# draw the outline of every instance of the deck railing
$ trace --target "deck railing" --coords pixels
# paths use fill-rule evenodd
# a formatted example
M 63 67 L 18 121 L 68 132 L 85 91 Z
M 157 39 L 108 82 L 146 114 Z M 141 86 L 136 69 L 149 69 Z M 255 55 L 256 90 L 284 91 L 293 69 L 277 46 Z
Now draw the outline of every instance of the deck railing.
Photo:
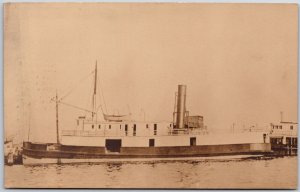
M 127 132 L 115 131 L 117 132 L 111 131 L 94 131 L 74 130 L 62 130 L 61 135 L 64 136 L 131 136 L 135 137 L 142 136 L 164 136 L 187 135 L 204 135 L 208 134 L 208 132 L 203 130 L 192 129 L 190 130 L 171 130 L 167 132 L 162 133 L 156 132 L 156 134 L 153 133 L 155 132 L 145 132 L 141 134 L 134 134 L 134 132 Z
M 226 134 L 224 133 L 236 134 L 248 132 L 262 132 L 269 133 L 274 136 L 279 135 L 289 136 L 293 136 L 295 135 L 295 131 L 279 131 L 281 132 L 276 131 L 272 131 L 265 129 L 250 129 L 252 130 L 247 129 L 241 130 L 243 129 L 231 131 L 233 130 L 210 130 L 208 133 L 207 129 L 202 129 L 197 128 L 193 129 L 170 129 L 163 132 L 156 131 L 156 132 L 151 131 L 147 132 L 139 133 L 138 130 L 134 136 L 134 132 L 127 131 L 113 130 L 96 131 L 74 130 L 63 130 L 61 133 L 62 136 L 132 136 L 136 137 L 143 136 L 163 136 L 190 135 L 206 135 L 210 133 L 217 134 Z
M 273 131 L 273 129 L 270 133 L 272 134 L 270 135 L 277 136 L 277 135 L 280 136 L 297 136 L 298 135 L 297 132 L 291 130 L 289 131 Z

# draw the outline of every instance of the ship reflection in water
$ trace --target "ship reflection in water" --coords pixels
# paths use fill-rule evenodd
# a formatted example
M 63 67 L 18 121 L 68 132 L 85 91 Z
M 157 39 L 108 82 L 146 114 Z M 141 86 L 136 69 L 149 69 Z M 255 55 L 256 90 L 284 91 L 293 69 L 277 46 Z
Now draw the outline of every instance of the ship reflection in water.
M 153 188 L 250 188 L 295 188 L 297 181 L 297 156 L 289 156 L 278 158 L 266 158 L 258 159 L 254 158 L 246 159 L 219 159 L 211 160 L 200 159 L 177 161 L 151 161 L 145 162 L 141 161 L 129 162 L 115 162 L 91 164 L 53 164 L 34 166 L 14 165 L 16 166 L 5 166 L 5 174 L 7 186 L 22 187 L 39 187 L 58 188 L 62 187 L 73 188 L 144 188 L 150 187 Z

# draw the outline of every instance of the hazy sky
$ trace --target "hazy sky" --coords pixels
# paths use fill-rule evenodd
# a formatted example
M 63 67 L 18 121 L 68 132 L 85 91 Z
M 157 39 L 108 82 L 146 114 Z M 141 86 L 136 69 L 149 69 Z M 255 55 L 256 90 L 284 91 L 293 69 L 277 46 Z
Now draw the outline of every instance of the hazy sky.
M 6 4 L 5 9 L 5 68 L 5 122 L 6 136 L 17 132 L 27 138 L 28 127 L 31 127 L 30 140 L 39 141 L 55 141 L 55 104 L 49 101 L 57 92 L 61 97 L 74 85 L 94 69 L 96 60 L 98 60 L 99 76 L 108 111 L 112 113 L 132 113 L 137 120 L 143 119 L 143 110 L 148 121 L 171 120 L 174 106 L 174 95 L 178 84 L 187 84 L 187 107 L 191 115 L 203 115 L 205 122 L 209 129 L 229 129 L 233 122 L 238 126 L 257 124 L 263 126 L 280 120 L 280 111 L 284 111 L 284 121 L 297 121 L 297 36 L 298 20 L 297 5 L 277 4 L 151 4 L 88 4 L 84 3 L 68 4 Z M 75 89 L 64 101 L 82 107 L 90 107 L 92 88 L 92 75 Z M 83 115 L 81 111 L 63 106 L 59 107 L 60 129 L 74 129 L 77 115 Z

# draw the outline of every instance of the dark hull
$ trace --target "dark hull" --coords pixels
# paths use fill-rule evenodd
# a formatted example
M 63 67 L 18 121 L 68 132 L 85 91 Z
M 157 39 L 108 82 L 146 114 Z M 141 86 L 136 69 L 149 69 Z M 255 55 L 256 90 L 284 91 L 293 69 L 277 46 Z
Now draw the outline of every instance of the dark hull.
M 242 155 L 247 154 L 251 155 L 266 154 L 270 154 L 272 151 L 271 150 L 270 144 L 260 144 L 264 147 L 259 150 L 252 149 L 251 144 L 239 144 L 217 145 L 186 146 L 164 147 L 121 147 L 119 152 L 108 152 L 105 147 L 74 146 L 64 145 L 48 144 L 36 144 L 28 142 L 25 142 L 23 148 L 23 154 L 28 157 L 38 159 L 48 158 L 57 159 L 99 159 L 142 158 L 158 158 L 181 157 L 200 157 L 211 156 L 234 155 Z M 47 150 L 48 145 L 55 145 L 55 149 Z

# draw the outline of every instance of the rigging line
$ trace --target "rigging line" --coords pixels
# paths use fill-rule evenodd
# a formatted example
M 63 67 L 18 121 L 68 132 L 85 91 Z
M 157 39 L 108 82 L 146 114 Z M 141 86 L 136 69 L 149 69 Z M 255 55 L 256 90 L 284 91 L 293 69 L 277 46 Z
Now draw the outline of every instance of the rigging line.
M 101 110 L 103 114 L 104 112 L 102 106 L 103 105 L 99 105 L 96 110 L 97 113 L 100 107 Z
M 107 107 L 104 96 L 103 92 L 102 91 L 102 95 L 104 103 L 106 113 L 108 113 L 107 108 Z
M 70 95 L 70 94 L 78 85 L 79 84 L 84 81 L 96 71 L 93 70 L 92 72 L 85 76 L 81 79 L 77 82 L 79 83 L 76 83 L 73 87 L 72 85 L 72 89 L 71 87 L 70 89 L 64 96 L 59 99 L 61 101 L 62 100 L 69 95 Z
M 106 104 L 103 98 L 104 98 L 103 95 L 100 84 L 100 80 L 98 84 L 99 92 L 101 92 L 99 95 L 99 100 L 100 98 L 99 102 L 100 100 L 101 105 L 104 105 L 105 112 L 102 107 L 102 113 L 107 113 Z
M 98 81 L 97 88 L 99 91 L 98 90 L 98 95 L 100 104 L 103 104 L 104 106 L 104 102 L 102 96 L 101 95 L 103 94 L 99 94 L 101 92 L 102 93 L 101 87 L 100 84 L 100 78 L 98 78 Z M 98 71 L 98 73 L 100 77 L 100 73 Z M 102 113 L 104 113 L 103 110 Z M 100 66 L 99 67 L 100 69 Z
M 86 108 L 90 108 L 89 103 L 90 105 L 90 97 L 89 95 L 86 101 L 86 106 L 85 104 Z M 90 89 L 89 93 L 93 93 L 93 84 L 91 84 L 90 87 Z
M 70 104 L 60 101 L 57 102 L 60 104 L 61 104 L 71 107 L 81 110 L 91 113 L 94 113 L 95 115 L 95 113 L 91 111 L 77 106 Z M 53 99 L 52 101 L 54 101 Z
M 99 85 L 99 86 L 101 94 L 105 109 L 106 114 L 108 114 L 107 109 L 107 108 L 104 96 L 102 86 L 101 87 L 102 80 L 101 82 L 99 77 Z M 100 69 L 99 72 L 98 71 L 100 77 Z M 100 66 L 98 67 L 100 68 Z M 103 113 L 103 110 L 102 111 Z

